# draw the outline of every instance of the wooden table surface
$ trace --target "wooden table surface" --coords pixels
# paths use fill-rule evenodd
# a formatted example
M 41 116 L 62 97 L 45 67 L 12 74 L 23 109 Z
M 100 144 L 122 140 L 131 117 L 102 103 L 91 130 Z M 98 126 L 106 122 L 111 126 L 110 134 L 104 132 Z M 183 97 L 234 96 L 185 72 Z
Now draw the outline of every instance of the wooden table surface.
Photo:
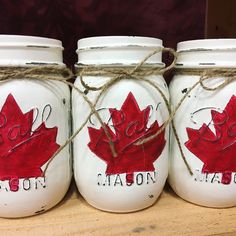
M 0 219 L 0 236 L 9 236 L 13 235 L 22 236 L 34 235 L 47 236 L 96 235 L 101 236 L 112 235 L 120 235 L 124 236 L 129 235 L 159 235 L 163 236 L 168 235 L 172 235 L 176 236 L 183 235 L 212 235 L 231 236 L 236 235 L 236 207 L 225 209 L 211 209 L 198 206 L 188 203 L 176 196 L 170 188 L 166 186 L 164 191 L 154 206 L 138 212 L 126 214 L 118 214 L 103 212 L 95 209 L 86 203 L 78 193 L 73 183 L 66 196 L 62 202 L 51 210 L 40 215 L 21 219 Z

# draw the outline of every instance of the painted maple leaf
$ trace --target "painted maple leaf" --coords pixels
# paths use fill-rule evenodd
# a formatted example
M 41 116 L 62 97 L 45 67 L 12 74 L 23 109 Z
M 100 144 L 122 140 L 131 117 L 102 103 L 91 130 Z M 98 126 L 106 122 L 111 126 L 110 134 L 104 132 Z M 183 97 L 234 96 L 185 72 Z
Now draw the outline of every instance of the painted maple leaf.
M 222 178 L 221 182 L 224 184 L 230 184 L 232 176 L 232 172 L 236 172 L 236 96 L 232 96 L 230 100 L 224 109 L 221 113 L 214 110 L 211 110 L 212 121 L 215 133 L 209 127 L 209 126 L 204 123 L 200 129 L 196 130 L 191 128 L 187 128 L 187 132 L 189 140 L 185 144 L 188 149 L 204 163 L 202 169 L 202 173 L 222 173 Z
M 11 93 L 7 98 L 0 112 L 0 180 L 8 180 L 24 178 L 40 177 L 43 173 L 41 167 L 50 159 L 53 154 L 60 146 L 56 143 L 57 127 L 51 128 L 46 128 L 44 121 L 36 130 L 32 131 L 33 119 L 33 109 L 24 114 L 22 112 Z
M 106 175 L 126 173 L 126 181 L 129 183 L 133 183 L 133 178 L 134 172 L 154 171 L 155 169 L 153 163 L 159 157 L 163 150 L 166 142 L 164 137 L 165 129 L 156 137 L 140 145 L 136 141 L 152 136 L 161 128 L 156 120 L 148 129 L 147 127 L 150 111 L 150 106 L 141 111 L 132 93 L 130 91 L 120 110 L 111 108 L 109 109 L 115 133 L 106 123 L 105 125 L 108 131 L 114 144 L 115 149 L 117 153 L 117 157 L 113 157 L 109 144 L 109 141 L 105 133 L 103 128 L 97 129 L 90 127 L 88 129 L 90 138 L 89 149 L 100 158 L 107 163 Z

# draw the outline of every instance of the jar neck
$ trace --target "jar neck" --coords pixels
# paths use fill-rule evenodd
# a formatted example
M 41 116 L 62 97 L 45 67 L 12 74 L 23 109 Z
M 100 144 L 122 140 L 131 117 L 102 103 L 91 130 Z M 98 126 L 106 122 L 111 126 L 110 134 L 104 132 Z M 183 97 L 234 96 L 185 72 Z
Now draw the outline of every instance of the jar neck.
M 236 68 L 236 49 L 227 49 L 223 50 L 199 50 L 185 51 L 179 52 L 177 61 L 176 66 L 178 68 L 212 68 L 216 67 L 227 68 Z

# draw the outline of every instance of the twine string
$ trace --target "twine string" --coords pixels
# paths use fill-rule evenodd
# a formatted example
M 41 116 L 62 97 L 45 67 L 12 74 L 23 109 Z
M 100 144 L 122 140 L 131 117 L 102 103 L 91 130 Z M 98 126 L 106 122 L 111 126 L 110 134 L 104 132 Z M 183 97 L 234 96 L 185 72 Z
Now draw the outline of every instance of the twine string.
M 104 130 L 106 136 L 107 136 L 113 157 L 115 158 L 117 155 L 113 141 L 111 136 L 107 129 L 106 125 L 102 120 L 96 109 L 96 106 L 103 95 L 114 85 L 118 82 L 125 79 L 132 79 L 144 82 L 148 84 L 156 90 L 162 97 L 167 108 L 169 115 L 168 119 L 165 121 L 157 132 L 151 136 L 147 137 L 143 137 L 136 141 L 133 145 L 142 145 L 147 142 L 156 137 L 170 124 L 172 124 L 172 129 L 183 160 L 190 174 L 192 175 L 191 169 L 186 159 L 175 127 L 174 120 L 173 120 L 179 108 L 183 103 L 189 94 L 199 85 L 205 90 L 210 91 L 216 91 L 223 88 L 232 82 L 236 80 L 236 69 L 224 68 L 218 68 L 216 69 L 208 68 L 203 71 L 201 70 L 192 69 L 177 71 L 177 74 L 190 75 L 195 75 L 200 76 L 198 81 L 191 86 L 180 100 L 172 111 L 168 100 L 157 84 L 144 77 L 151 75 L 161 75 L 174 67 L 176 61 L 177 55 L 173 49 L 165 48 L 158 48 L 146 57 L 134 68 L 129 68 L 125 67 L 121 68 L 88 67 L 84 67 L 80 70 L 79 75 L 82 86 L 88 91 L 100 91 L 96 97 L 94 102 L 90 101 L 84 92 L 68 80 L 74 78 L 74 74 L 68 69 L 62 66 L 48 66 L 48 65 L 28 67 L 5 67 L 0 69 L 0 81 L 10 81 L 16 79 L 50 80 L 62 82 L 72 88 L 81 95 L 89 106 L 91 110 L 84 122 L 80 126 L 53 155 L 47 163 L 43 173 L 45 175 L 49 165 L 58 153 L 60 153 L 80 132 L 85 126 L 94 113 L 96 117 Z M 162 68 L 155 68 L 146 66 L 145 62 L 154 54 L 162 51 L 171 53 L 174 57 L 174 59 L 168 67 Z M 91 76 L 107 76 L 112 77 L 105 84 L 99 87 L 93 87 L 88 85 L 84 82 L 83 77 L 88 75 Z M 223 82 L 213 87 L 207 85 L 207 81 L 215 78 L 223 78 Z
M 174 136 L 177 140 L 177 143 L 180 150 L 181 156 L 190 174 L 192 175 L 191 169 L 185 157 L 175 126 L 173 119 L 174 115 L 172 115 L 171 108 L 168 100 L 165 95 L 159 87 L 153 82 L 146 78 L 147 76 L 154 75 L 161 75 L 175 66 L 177 57 L 177 53 L 173 49 L 169 48 L 158 48 L 152 52 L 148 55 L 137 65 L 132 69 L 126 67 L 118 68 L 108 68 L 100 66 L 92 67 L 87 66 L 83 66 L 80 70 L 78 74 L 80 81 L 82 85 L 85 89 L 85 94 L 89 91 L 100 91 L 95 100 L 94 104 L 90 107 L 94 112 L 100 123 L 103 126 L 102 120 L 98 112 L 94 108 L 97 104 L 100 99 L 107 91 L 111 87 L 118 82 L 125 79 L 133 79 L 138 81 L 142 81 L 147 83 L 157 91 L 161 96 L 164 102 L 169 114 L 169 118 L 162 125 L 158 131 L 154 134 L 148 137 L 142 137 L 135 142 L 134 145 L 142 145 L 157 137 L 171 122 L 173 129 Z M 174 56 L 172 63 L 168 66 L 164 68 L 156 67 L 148 67 L 144 64 L 150 57 L 161 52 L 168 52 Z M 94 87 L 89 85 L 84 81 L 83 76 L 103 76 L 112 77 L 103 85 L 98 87 Z M 109 141 L 110 148 L 114 157 L 115 157 L 114 152 L 116 155 L 115 147 L 110 134 L 107 130 L 106 126 L 104 126 L 104 132 L 109 134 L 107 137 Z

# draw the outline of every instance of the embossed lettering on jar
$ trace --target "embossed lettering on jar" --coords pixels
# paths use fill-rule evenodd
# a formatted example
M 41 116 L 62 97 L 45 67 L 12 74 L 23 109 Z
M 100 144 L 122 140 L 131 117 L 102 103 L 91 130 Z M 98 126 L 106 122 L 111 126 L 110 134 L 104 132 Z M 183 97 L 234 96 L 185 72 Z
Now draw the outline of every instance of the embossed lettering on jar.
M 103 93 L 100 89 L 93 91 L 90 87 L 99 88 L 113 79 L 117 75 L 117 71 L 122 70 L 132 69 L 150 53 L 158 47 L 162 48 L 162 41 L 154 38 L 138 37 L 97 37 L 78 40 L 78 67 L 87 68 L 100 68 L 111 71 L 106 74 L 97 72 L 90 75 L 88 71 L 81 78 L 88 87 L 84 88 L 78 76 L 75 83 L 93 104 L 101 92 L 101 96 L 95 106 L 96 112 L 101 118 L 101 123 L 97 118 L 96 113 L 92 113 L 85 126 L 74 141 L 74 170 L 76 183 L 79 190 L 88 203 L 97 208 L 108 211 L 119 212 L 128 212 L 143 209 L 153 204 L 161 193 L 167 177 L 168 161 L 168 126 L 157 136 L 144 143 L 139 143 L 142 139 L 150 137 L 158 131 L 168 116 L 168 111 L 162 96 L 151 85 L 144 81 L 140 81 L 124 76 Z M 74 90 L 72 96 L 74 132 L 78 129 L 89 116 L 91 109 L 86 101 Z M 155 83 L 160 89 L 168 100 L 168 92 L 166 84 L 161 75 L 151 75 L 144 78 Z M 144 67 L 165 67 L 161 60 L 160 51 L 145 62 Z
M 173 135 L 171 142 L 172 149 L 169 176 L 169 182 L 176 193 L 183 198 L 196 204 L 212 207 L 228 207 L 236 205 L 236 187 L 235 176 L 236 170 L 235 145 L 236 135 L 235 128 L 236 118 L 235 114 L 236 104 L 236 85 L 235 81 L 229 81 L 235 73 L 236 47 L 236 39 L 210 39 L 208 40 L 195 40 L 182 42 L 178 44 L 177 49 L 179 53 L 179 57 L 177 61 L 177 71 L 170 85 L 170 91 L 173 108 L 177 106 L 182 97 L 186 96 L 178 110 L 174 119 L 179 139 L 184 156 L 181 157 L 181 152 Z M 230 73 L 232 76 L 222 76 L 225 72 Z M 184 157 L 187 163 L 184 163 Z
M 0 217 L 22 217 L 39 214 L 49 209 L 58 203 L 64 196 L 69 186 L 71 177 L 71 172 L 69 156 L 69 146 L 63 150 L 51 160 L 53 155 L 67 139 L 69 134 L 69 113 L 70 95 L 68 87 L 60 82 L 50 80 L 50 76 L 47 80 L 33 79 L 20 74 L 24 72 L 24 68 L 32 68 L 36 66 L 41 66 L 43 71 L 43 66 L 51 65 L 63 67 L 62 56 L 62 45 L 60 41 L 52 39 L 38 37 L 7 35 L 0 35 L 0 60 L 1 80 L 5 70 L 12 70 L 12 74 L 19 73 L 18 77 L 14 78 L 10 76 L 7 80 L 1 82 L 0 87 L 0 184 Z

